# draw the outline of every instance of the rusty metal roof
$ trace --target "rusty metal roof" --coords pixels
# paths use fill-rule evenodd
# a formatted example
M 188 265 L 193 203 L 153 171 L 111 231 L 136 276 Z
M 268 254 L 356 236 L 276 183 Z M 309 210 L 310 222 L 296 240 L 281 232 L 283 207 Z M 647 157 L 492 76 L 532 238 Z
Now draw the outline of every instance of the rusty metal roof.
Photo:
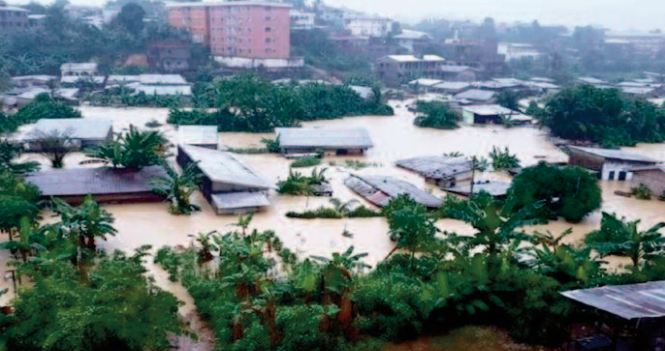
M 645 318 L 656 318 L 665 317 L 665 281 L 654 281 L 645 283 L 614 286 L 607 286 L 589 289 L 584 289 L 561 292 L 564 296 L 581 303 L 629 320 Z

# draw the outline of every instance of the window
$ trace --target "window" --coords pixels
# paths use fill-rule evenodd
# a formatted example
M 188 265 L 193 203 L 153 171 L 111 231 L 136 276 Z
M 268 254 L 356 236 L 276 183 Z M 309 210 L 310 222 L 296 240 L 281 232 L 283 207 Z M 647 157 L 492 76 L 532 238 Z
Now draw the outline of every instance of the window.
M 265 27 L 265 32 L 271 32 L 271 27 Z
M 612 181 L 613 179 L 614 181 L 615 175 L 615 171 L 610 171 L 608 176 L 608 180 Z
M 618 180 L 621 181 L 625 181 L 627 177 L 627 172 L 623 171 L 620 171 L 618 175 Z

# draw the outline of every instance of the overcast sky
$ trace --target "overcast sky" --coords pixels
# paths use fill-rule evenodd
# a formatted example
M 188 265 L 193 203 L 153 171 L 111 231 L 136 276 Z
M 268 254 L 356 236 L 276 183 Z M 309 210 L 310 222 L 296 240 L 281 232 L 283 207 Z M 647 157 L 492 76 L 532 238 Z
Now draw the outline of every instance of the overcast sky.
M 342 5 L 350 8 L 388 16 L 405 21 L 413 21 L 426 17 L 440 16 L 456 19 L 466 19 L 479 20 L 490 15 L 498 21 L 510 22 L 519 21 L 530 22 L 536 18 L 545 24 L 562 24 L 570 26 L 581 24 L 594 24 L 620 30 L 650 30 L 665 27 L 665 0 L 323 0 L 332 5 Z M 69 0 L 76 4 L 103 4 L 106 0 Z M 30 0 L 9 0 L 8 2 L 26 2 Z M 46 3 L 50 0 L 37 0 Z

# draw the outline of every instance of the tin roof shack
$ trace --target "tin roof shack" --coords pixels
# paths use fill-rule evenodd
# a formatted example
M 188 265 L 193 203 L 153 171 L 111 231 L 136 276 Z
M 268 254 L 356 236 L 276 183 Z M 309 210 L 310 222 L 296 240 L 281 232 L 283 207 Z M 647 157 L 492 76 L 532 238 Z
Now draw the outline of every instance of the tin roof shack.
M 26 179 L 40 189 L 42 199 L 48 199 L 54 196 L 72 204 L 80 204 L 87 195 L 92 195 L 95 201 L 102 203 L 155 202 L 162 201 L 162 198 L 153 192 L 151 182 L 156 178 L 168 176 L 166 172 L 161 166 L 150 166 L 139 170 L 117 169 L 109 167 L 93 168 L 81 168 L 50 170 L 41 171 L 29 175 Z
M 213 149 L 218 149 L 219 143 L 219 138 L 217 126 L 201 126 L 197 125 L 187 126 L 178 126 L 178 144 L 198 146 Z
M 527 124 L 532 122 L 532 118 L 516 111 L 504 107 L 499 105 L 494 104 L 492 105 L 474 105 L 463 107 L 462 114 L 464 123 L 469 124 L 503 124 L 507 123 L 516 124 Z
M 471 193 L 476 194 L 481 192 L 485 192 L 489 193 L 492 197 L 499 198 L 506 198 L 509 189 L 511 184 L 506 182 L 492 181 L 486 180 L 488 181 L 478 181 L 472 184 L 471 183 L 467 183 L 444 189 L 447 192 L 466 197 L 470 197 Z
M 490 104 L 494 102 L 496 93 L 494 91 L 486 90 L 474 89 L 470 89 L 455 95 L 454 99 L 460 102 L 464 102 L 466 104 Z
M 68 139 L 72 149 L 78 150 L 99 145 L 111 140 L 113 136 L 113 121 L 100 119 L 66 118 L 68 119 L 40 119 L 29 129 L 23 135 L 20 139 L 27 144 L 27 149 L 31 151 L 38 151 L 40 148 L 40 140 L 47 138 L 60 137 Z
M 615 318 L 604 318 L 602 322 L 610 327 L 605 329 L 615 331 L 607 335 L 614 344 L 605 350 L 658 350 L 657 346 L 665 336 L 665 297 L 665 281 L 654 281 L 645 283 L 599 287 L 595 288 L 566 291 L 561 293 L 564 297 L 605 313 Z
M 656 165 L 657 161 L 645 156 L 633 153 L 626 152 L 619 150 L 572 146 L 568 146 L 569 156 L 569 164 L 579 166 L 597 172 L 600 180 L 606 180 L 615 181 L 613 180 L 624 181 L 631 180 L 633 176 L 632 168 L 643 166 L 651 166 Z
M 330 155 L 361 155 L 374 145 L 366 129 L 362 128 L 335 129 L 325 128 L 277 128 L 276 132 L 282 153 L 286 155 L 299 154 L 307 154 L 322 153 Z
M 633 177 L 632 182 L 636 185 L 642 184 L 651 190 L 652 194 L 665 200 L 665 165 L 660 165 L 632 168 Z
M 251 168 L 242 162 L 231 153 L 202 147 L 182 144 L 178 146 L 177 162 L 183 168 L 195 162 L 197 168 L 203 175 L 200 189 L 204 196 L 213 207 L 218 214 L 230 214 L 254 212 L 270 205 L 266 192 L 272 187 Z
M 428 208 L 438 208 L 442 206 L 442 200 L 420 189 L 408 182 L 396 178 L 384 176 L 364 176 L 352 175 L 345 180 L 345 185 L 371 203 L 377 206 L 382 207 L 386 206 L 391 200 L 403 194 L 410 196 L 413 200 Z
M 464 158 L 452 158 L 444 156 L 426 156 L 400 160 L 396 162 L 397 166 L 417 173 L 425 178 L 426 181 L 437 185 L 443 189 L 457 186 L 457 182 L 469 181 L 472 177 L 472 173 L 473 166 L 471 161 Z

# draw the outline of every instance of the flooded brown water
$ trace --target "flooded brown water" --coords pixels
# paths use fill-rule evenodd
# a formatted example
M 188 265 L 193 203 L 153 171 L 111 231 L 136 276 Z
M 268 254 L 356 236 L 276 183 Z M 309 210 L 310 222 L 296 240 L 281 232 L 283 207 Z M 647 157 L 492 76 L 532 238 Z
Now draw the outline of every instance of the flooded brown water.
M 360 199 L 343 185 L 343 180 L 351 173 L 392 175 L 410 181 L 439 195 L 444 195 L 441 191 L 427 184 L 417 175 L 395 167 L 393 162 L 402 158 L 458 151 L 468 155 L 486 156 L 493 146 L 507 147 L 521 159 L 523 165 L 534 165 L 541 159 L 552 162 L 567 161 L 567 156 L 552 144 L 544 131 L 532 127 L 505 128 L 498 126 L 474 127 L 465 126 L 451 131 L 418 128 L 413 125 L 414 115 L 406 110 L 405 103 L 399 101 L 396 105 L 396 117 L 358 117 L 305 123 L 306 126 L 337 127 L 366 127 L 375 145 L 365 157 L 355 158 L 330 157 L 324 163 L 335 162 L 328 170 L 336 197 L 342 200 Z M 367 263 L 375 266 L 394 247 L 387 234 L 388 227 L 384 219 L 301 220 L 285 218 L 285 212 L 312 209 L 328 203 L 328 199 L 284 196 L 277 196 L 273 191 L 271 207 L 264 212 L 255 215 L 252 226 L 260 230 L 274 230 L 288 247 L 302 256 L 313 255 L 329 255 L 353 245 L 357 252 L 368 252 Z M 191 245 L 191 235 L 214 230 L 222 232 L 234 229 L 231 225 L 238 219 L 233 216 L 217 216 L 198 193 L 195 200 L 204 210 L 191 216 L 173 216 L 168 213 L 166 204 L 109 205 L 105 207 L 115 216 L 118 234 L 101 245 L 106 249 L 132 250 L 146 243 L 158 248 L 164 245 Z M 603 182 L 603 211 L 613 212 L 631 219 L 642 218 L 644 227 L 665 220 L 665 202 L 636 200 L 614 195 L 614 190 L 626 190 L 630 185 L 613 182 Z M 141 108 L 104 108 L 83 106 L 81 110 L 85 118 L 106 118 L 114 120 L 116 132 L 132 124 L 140 126 L 153 119 L 165 123 L 168 110 Z M 273 184 L 287 176 L 290 162 L 277 154 L 239 155 Z M 579 243 L 587 233 L 599 227 L 601 212 L 597 211 L 580 223 L 575 225 L 563 222 L 553 222 L 537 229 L 559 232 L 572 227 L 575 233 L 568 240 Z M 249 147 L 260 146 L 261 137 L 275 137 L 271 134 L 220 133 L 223 145 L 235 147 Z M 162 272 L 149 265 L 159 284 L 173 292 L 186 303 L 181 312 L 185 314 L 191 311 L 192 302 L 182 287 L 170 283 Z M 665 144 L 641 145 L 631 150 L 665 161 Z M 470 227 L 457 221 L 441 220 L 437 225 L 442 229 L 467 234 L 474 232 Z M 358 171 L 344 167 L 344 161 L 353 159 L 378 164 Z M 71 154 L 66 160 L 66 167 L 80 167 L 79 162 L 85 158 L 80 154 Z M 170 126 L 162 126 L 166 134 L 175 144 L 175 129 Z M 352 238 L 341 236 L 344 229 L 354 234 Z M 505 175 L 486 174 L 485 177 L 501 178 Z M 44 160 L 40 155 L 29 155 L 31 159 Z M 6 263 L 7 255 L 0 253 L 2 264 Z

